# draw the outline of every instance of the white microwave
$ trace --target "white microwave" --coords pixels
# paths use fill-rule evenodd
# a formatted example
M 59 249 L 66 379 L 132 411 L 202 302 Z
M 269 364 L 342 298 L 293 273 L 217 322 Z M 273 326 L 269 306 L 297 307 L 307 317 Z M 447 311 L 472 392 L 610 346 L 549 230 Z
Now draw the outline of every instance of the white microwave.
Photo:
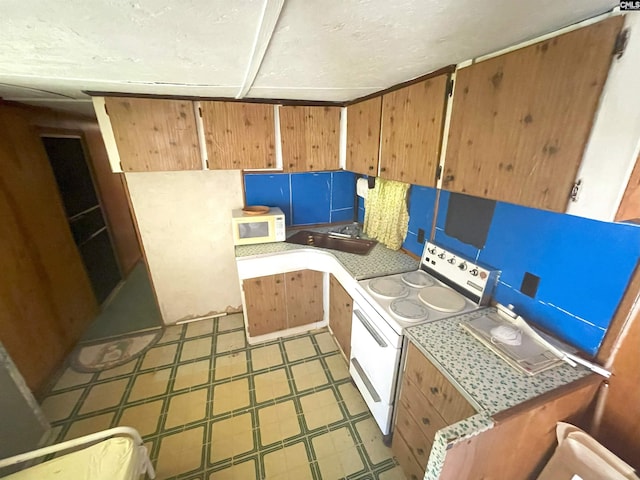
M 233 237 L 235 245 L 245 245 L 283 241 L 286 239 L 285 226 L 285 216 L 281 209 L 276 207 L 271 207 L 268 212 L 260 214 L 247 214 L 241 209 L 234 209 L 232 212 L 232 217 Z

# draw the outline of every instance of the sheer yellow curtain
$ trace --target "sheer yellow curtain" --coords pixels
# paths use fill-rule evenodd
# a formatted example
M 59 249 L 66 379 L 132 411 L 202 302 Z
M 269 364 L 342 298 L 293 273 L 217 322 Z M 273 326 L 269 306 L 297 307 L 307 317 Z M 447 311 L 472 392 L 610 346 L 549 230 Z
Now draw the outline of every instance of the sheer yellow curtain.
M 365 203 L 364 231 L 366 235 L 377 240 L 389 248 L 395 250 L 400 248 L 407 233 L 409 216 L 407 210 L 407 193 L 410 185 L 404 183 L 376 178 L 375 188 L 369 190 Z

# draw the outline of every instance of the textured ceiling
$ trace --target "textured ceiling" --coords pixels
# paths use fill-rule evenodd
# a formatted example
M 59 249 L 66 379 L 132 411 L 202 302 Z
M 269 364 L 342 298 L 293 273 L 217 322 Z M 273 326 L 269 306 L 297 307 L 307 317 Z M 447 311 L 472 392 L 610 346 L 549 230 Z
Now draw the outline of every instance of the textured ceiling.
M 455 63 L 486 54 L 610 10 L 619 3 L 611 0 L 452 0 L 321 0 L 223 0 L 68 0 L 62 4 L 48 0 L 3 1 L 0 30 L 0 95 L 5 99 L 91 113 L 91 103 L 81 90 L 219 97 L 245 97 L 341 101 L 359 97 Z

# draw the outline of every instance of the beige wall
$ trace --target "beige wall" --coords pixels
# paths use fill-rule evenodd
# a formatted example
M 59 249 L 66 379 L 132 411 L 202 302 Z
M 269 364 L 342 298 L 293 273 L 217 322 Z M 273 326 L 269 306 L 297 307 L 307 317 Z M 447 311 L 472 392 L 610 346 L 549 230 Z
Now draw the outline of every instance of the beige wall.
M 241 298 L 231 233 L 231 210 L 243 206 L 241 175 L 239 170 L 226 171 L 192 171 L 141 173 L 126 173 L 126 179 L 145 254 L 164 323 L 169 324 L 185 320 L 227 311 L 237 311 L 241 309 Z

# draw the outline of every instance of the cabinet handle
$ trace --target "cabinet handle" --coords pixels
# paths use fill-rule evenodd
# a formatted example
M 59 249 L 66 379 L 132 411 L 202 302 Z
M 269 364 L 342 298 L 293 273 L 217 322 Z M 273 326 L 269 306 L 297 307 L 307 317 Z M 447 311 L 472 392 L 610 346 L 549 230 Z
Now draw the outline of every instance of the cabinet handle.
M 385 167 L 381 167 L 380 170 L 381 172 L 385 172 L 386 170 L 386 168 Z
M 415 476 L 417 475 L 411 474 L 411 480 L 417 480 L 419 479 Z
M 422 448 L 417 448 L 417 451 L 418 455 L 422 455 L 420 456 L 424 455 L 425 452 L 424 451 Z
M 430 390 L 432 394 L 437 395 L 439 393 L 439 389 L 436 387 L 430 387 Z
M 374 166 L 369 166 L 369 168 L 368 166 L 369 170 L 374 170 Z
M 354 310 L 353 314 L 354 313 L 368 332 L 373 338 L 380 347 L 385 348 L 389 345 L 385 342 L 382 338 L 375 330 L 359 310 Z
M 425 417 L 422 418 L 422 423 L 425 425 L 430 425 L 430 422 L 429 418 Z
M 345 307 L 347 307 L 347 308 L 351 306 L 348 302 L 347 304 L 346 302 Z

